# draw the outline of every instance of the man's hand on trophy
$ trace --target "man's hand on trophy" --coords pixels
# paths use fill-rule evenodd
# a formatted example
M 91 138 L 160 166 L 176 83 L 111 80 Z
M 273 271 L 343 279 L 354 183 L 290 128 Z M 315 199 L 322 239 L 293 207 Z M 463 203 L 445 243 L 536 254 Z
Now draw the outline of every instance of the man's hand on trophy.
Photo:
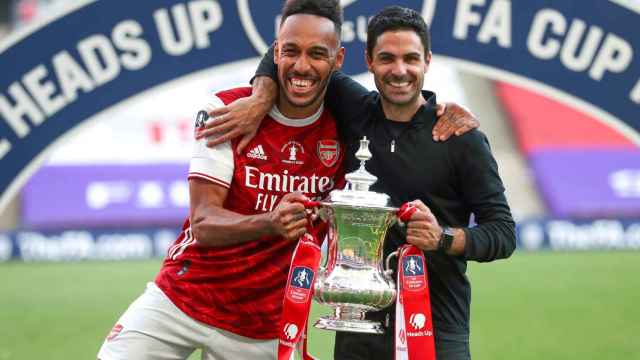
M 466 108 L 455 103 L 446 103 L 436 105 L 436 115 L 438 120 L 432 131 L 434 141 L 444 141 L 453 135 L 459 136 L 475 128 L 478 128 L 480 124 L 476 116 Z
M 309 200 L 306 196 L 298 192 L 286 194 L 273 211 L 268 215 L 275 234 L 281 235 L 288 240 L 296 240 L 304 234 L 307 230 L 307 226 L 308 222 L 306 209 L 304 203 Z
M 438 249 L 438 244 L 443 231 L 434 215 L 426 205 L 421 200 L 415 200 L 411 202 L 417 209 L 413 214 L 407 223 L 407 243 L 414 245 L 421 249 L 426 251 Z
M 241 153 L 242 151 L 256 134 L 262 120 L 271 108 L 271 103 L 264 102 L 260 97 L 249 96 L 237 100 L 223 107 L 212 110 L 209 114 L 213 119 L 207 122 L 203 128 L 196 134 L 196 139 L 207 138 L 207 147 L 213 147 L 242 135 L 242 137 L 236 148 L 237 153 Z

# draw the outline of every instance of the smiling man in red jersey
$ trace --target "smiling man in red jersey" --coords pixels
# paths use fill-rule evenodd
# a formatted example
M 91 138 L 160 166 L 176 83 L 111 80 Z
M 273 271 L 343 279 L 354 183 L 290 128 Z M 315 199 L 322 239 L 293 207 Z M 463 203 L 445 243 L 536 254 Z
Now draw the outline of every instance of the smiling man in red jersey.
M 342 65 L 344 51 L 340 46 L 341 12 L 338 0 L 295 0 L 286 2 L 278 35 L 275 60 L 278 65 L 279 99 L 262 122 L 261 127 L 244 152 L 237 154 L 237 141 L 229 141 L 208 149 L 204 138 L 196 142 L 189 172 L 190 214 L 179 237 L 170 249 L 157 278 L 120 318 L 97 356 L 101 359 L 186 359 L 195 349 L 202 349 L 202 359 L 276 359 L 284 290 L 293 251 L 307 224 L 303 200 L 325 198 L 343 176 L 341 168 L 343 150 L 338 138 L 335 121 L 322 105 L 329 76 Z M 197 116 L 196 133 L 209 121 L 208 111 L 251 95 L 251 88 L 238 88 L 220 92 L 210 98 Z

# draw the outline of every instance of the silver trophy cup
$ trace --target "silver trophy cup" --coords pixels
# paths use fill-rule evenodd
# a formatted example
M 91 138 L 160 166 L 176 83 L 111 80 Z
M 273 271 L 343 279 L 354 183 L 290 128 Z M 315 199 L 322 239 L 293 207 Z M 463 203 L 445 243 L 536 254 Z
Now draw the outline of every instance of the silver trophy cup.
M 359 169 L 346 175 L 347 187 L 343 190 L 335 190 L 330 193 L 328 201 L 320 203 L 319 216 L 330 225 L 327 235 L 328 243 L 328 252 L 325 266 L 320 269 L 314 287 L 314 299 L 318 302 L 334 308 L 334 315 L 322 317 L 314 325 L 318 328 L 339 331 L 380 334 L 385 330 L 380 322 L 365 319 L 365 312 L 383 309 L 395 302 L 397 290 L 387 265 L 383 263 L 383 244 L 387 230 L 396 220 L 396 213 L 398 209 L 388 206 L 389 199 L 388 195 L 369 191 L 369 187 L 378 179 L 366 171 L 364 163 L 372 157 L 367 146 L 369 142 L 365 137 L 360 143 L 360 148 L 356 154 L 361 163 Z

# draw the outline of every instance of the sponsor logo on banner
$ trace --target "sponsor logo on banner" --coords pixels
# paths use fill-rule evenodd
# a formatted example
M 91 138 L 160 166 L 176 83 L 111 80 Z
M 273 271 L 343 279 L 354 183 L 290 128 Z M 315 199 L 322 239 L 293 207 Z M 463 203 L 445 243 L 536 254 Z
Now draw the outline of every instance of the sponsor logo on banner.
M 293 301 L 297 303 L 301 303 L 306 302 L 311 293 L 311 287 L 313 283 L 315 275 L 314 271 L 308 267 L 301 267 L 295 267 L 292 274 L 291 281 L 288 288 L 286 296 Z
M 178 234 L 174 229 L 158 229 L 122 230 L 73 230 L 40 232 L 31 230 L 5 233 L 0 233 L 0 261 L 11 259 L 26 262 L 46 261 L 51 262 L 95 260 L 114 260 L 147 259 L 154 257 L 161 257 L 165 255 L 170 244 L 174 242 Z
M 425 267 L 421 257 L 413 255 L 409 255 L 411 256 L 406 256 L 403 260 L 403 285 L 406 290 L 411 291 L 419 291 L 425 288 L 426 285 L 424 275 L 424 269 Z
M 340 151 L 340 146 L 338 140 L 329 139 L 327 140 L 320 140 L 317 144 L 317 154 L 319 158 L 323 165 L 327 167 L 331 167 L 335 165 L 339 159 Z

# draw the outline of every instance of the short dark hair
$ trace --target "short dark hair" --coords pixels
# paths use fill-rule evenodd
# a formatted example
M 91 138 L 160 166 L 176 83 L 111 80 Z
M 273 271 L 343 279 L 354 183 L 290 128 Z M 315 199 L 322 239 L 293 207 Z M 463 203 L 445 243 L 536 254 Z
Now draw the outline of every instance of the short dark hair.
M 282 10 L 281 26 L 288 17 L 298 14 L 303 14 L 314 15 L 326 18 L 330 20 L 334 23 L 335 30 L 338 37 L 338 41 L 340 41 L 341 29 L 343 20 L 342 9 L 339 0 L 286 0 Z
M 423 18 L 419 13 L 412 9 L 398 6 L 390 6 L 385 8 L 374 16 L 369 22 L 367 30 L 367 46 L 368 56 L 372 57 L 375 45 L 379 36 L 388 31 L 407 30 L 414 31 L 420 38 L 425 51 L 425 55 L 429 53 L 431 44 L 430 39 L 429 29 Z

